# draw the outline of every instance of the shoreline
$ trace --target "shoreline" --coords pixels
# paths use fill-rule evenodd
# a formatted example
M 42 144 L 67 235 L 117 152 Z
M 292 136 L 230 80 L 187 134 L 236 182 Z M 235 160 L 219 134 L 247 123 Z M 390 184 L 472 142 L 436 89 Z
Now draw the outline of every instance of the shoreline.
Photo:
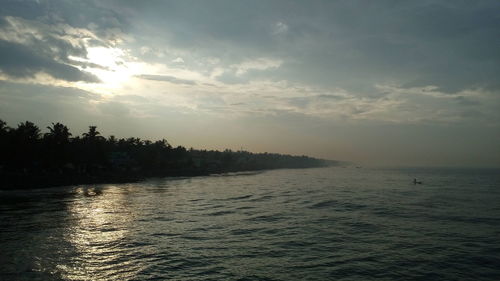
M 327 167 L 332 165 L 326 165 L 322 166 L 296 167 L 263 168 L 261 169 L 248 169 L 240 170 L 236 169 L 218 170 L 176 170 L 160 173 L 119 173 L 85 174 L 13 174 L 4 174 L 0 175 L 0 190 L 27 190 L 56 187 L 90 184 L 114 184 L 133 183 L 143 181 L 152 178 L 163 178 L 170 177 L 174 178 L 191 177 L 196 177 L 225 174 L 229 173 L 252 172 L 256 172 L 283 169 L 306 169 Z

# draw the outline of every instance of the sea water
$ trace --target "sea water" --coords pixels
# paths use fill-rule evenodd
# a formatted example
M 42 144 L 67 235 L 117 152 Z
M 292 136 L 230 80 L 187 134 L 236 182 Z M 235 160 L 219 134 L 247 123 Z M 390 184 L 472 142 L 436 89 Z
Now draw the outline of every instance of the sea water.
M 85 185 L 21 191 L 0 191 L 0 280 L 500 280 L 500 172 L 493 169 L 383 169 L 331 167 L 314 169 L 277 170 L 254 173 L 242 173 L 178 179 L 165 178 L 127 184 Z M 414 177 L 424 183 L 414 185 Z

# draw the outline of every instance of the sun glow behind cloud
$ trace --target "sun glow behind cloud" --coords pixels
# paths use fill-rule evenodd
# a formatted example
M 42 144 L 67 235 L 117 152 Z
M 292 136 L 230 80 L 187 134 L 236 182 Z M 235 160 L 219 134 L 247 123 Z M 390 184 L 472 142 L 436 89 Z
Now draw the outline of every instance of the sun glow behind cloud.
M 71 58 L 81 62 L 87 63 L 88 67 L 81 69 L 91 73 L 98 77 L 100 81 L 99 83 L 78 83 L 81 88 L 102 94 L 108 94 L 112 91 L 121 89 L 128 83 L 130 83 L 133 77 L 145 71 L 147 67 L 144 63 L 138 62 L 125 51 L 119 48 L 113 47 L 91 47 L 87 49 L 87 58 Z
M 171 96 L 175 96 L 179 89 L 192 88 L 203 88 L 200 84 L 218 83 L 218 82 L 200 72 L 194 71 L 177 66 L 175 62 L 167 63 L 154 63 L 146 62 L 130 54 L 129 50 L 116 47 L 88 47 L 86 57 L 70 57 L 71 59 L 85 65 L 78 68 L 81 70 L 93 74 L 100 80 L 98 83 L 90 83 L 82 81 L 73 84 L 79 88 L 108 97 L 114 94 L 131 94 L 145 96 L 155 95 L 155 92 L 168 90 Z M 145 90 L 155 88 L 153 92 Z

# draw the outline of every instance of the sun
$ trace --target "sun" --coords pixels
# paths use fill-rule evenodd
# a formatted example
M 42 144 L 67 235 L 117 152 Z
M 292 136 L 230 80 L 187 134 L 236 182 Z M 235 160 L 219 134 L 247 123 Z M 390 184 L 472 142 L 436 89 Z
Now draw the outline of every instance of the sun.
M 95 91 L 100 92 L 121 88 L 131 80 L 137 74 L 141 73 L 142 67 L 141 63 L 134 62 L 133 58 L 125 51 L 119 48 L 105 47 L 91 47 L 87 49 L 87 58 L 73 58 L 71 59 L 86 63 L 86 67 L 82 70 L 95 75 L 101 82 L 83 85 L 86 88 L 90 88 Z
M 118 48 L 93 47 L 88 49 L 87 59 L 94 66 L 87 70 L 94 74 L 101 80 L 103 84 L 111 88 L 117 88 L 132 77 L 135 73 L 134 69 L 131 64 L 125 60 L 126 56 L 125 52 Z

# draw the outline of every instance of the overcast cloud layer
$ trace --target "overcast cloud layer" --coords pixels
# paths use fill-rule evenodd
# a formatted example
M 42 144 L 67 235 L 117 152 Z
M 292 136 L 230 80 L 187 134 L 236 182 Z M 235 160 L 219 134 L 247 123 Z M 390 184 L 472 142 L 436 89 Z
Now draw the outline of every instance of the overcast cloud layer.
M 0 117 L 14 127 L 19 121 L 32 120 L 44 127 L 51 122 L 64 122 L 78 135 L 89 125 L 95 123 L 104 135 L 133 136 L 156 139 L 167 138 L 171 143 L 208 149 L 241 148 L 257 152 L 270 151 L 352 161 L 364 164 L 395 165 L 500 166 L 500 20 L 500 1 L 147 1 L 41 1 L 4 0 L 0 6 Z

